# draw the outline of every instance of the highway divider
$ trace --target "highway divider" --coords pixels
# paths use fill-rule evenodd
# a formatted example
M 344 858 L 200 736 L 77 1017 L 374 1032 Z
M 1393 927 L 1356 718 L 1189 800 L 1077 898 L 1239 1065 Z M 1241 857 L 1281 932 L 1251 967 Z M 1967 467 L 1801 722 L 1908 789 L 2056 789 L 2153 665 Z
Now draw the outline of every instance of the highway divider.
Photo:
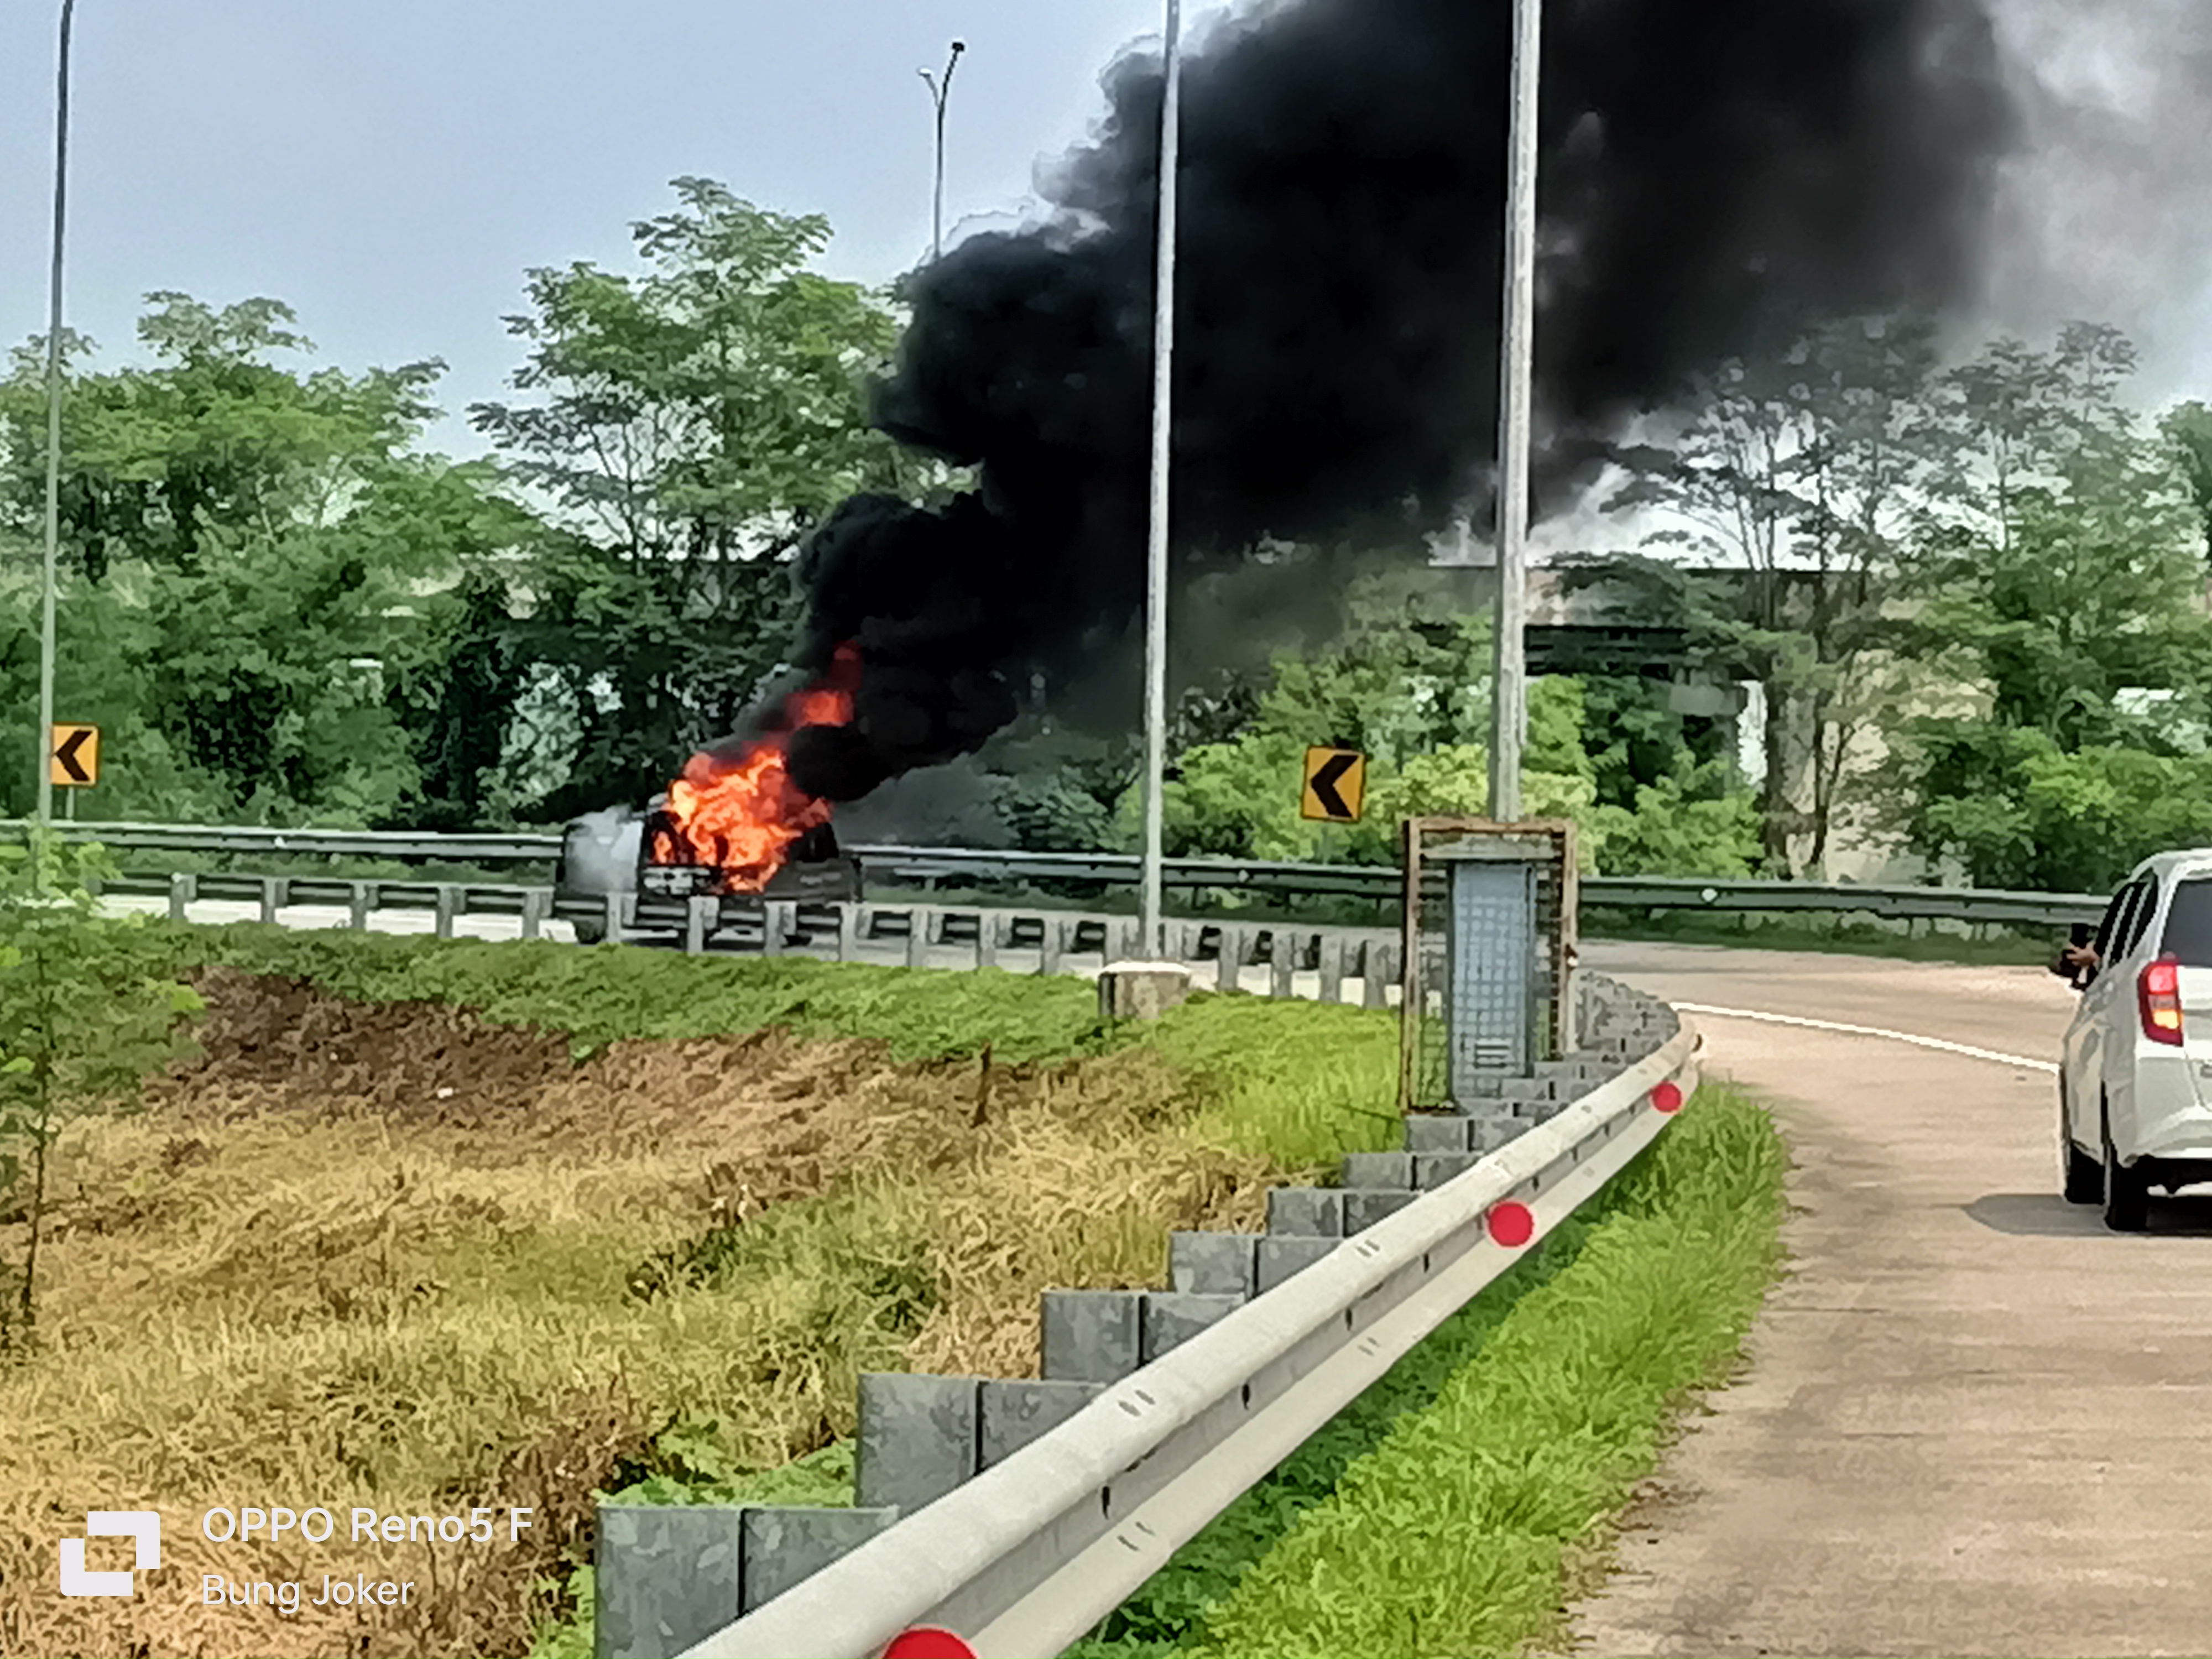
M 1912 885 L 1592 876 L 1579 882 L 1584 905 L 1661 913 L 1864 915 L 1887 921 L 1937 920 L 2053 928 L 2101 915 L 2105 896 Z M 552 834 L 460 835 L 112 823 L 54 825 L 69 840 L 97 840 L 115 850 L 238 855 L 253 854 L 497 864 L 555 862 L 564 838 Z M 1104 852 L 1060 853 L 870 845 L 849 848 L 866 881 L 893 887 L 951 885 L 967 889 L 1076 883 L 1109 890 L 1137 885 L 1140 862 L 1134 855 Z M 1165 860 L 1163 884 L 1173 892 L 1261 895 L 1285 898 L 1346 898 L 1389 904 L 1402 898 L 1403 873 L 1395 866 L 1206 859 Z M 0 833 L 23 834 L 22 823 L 0 823 Z

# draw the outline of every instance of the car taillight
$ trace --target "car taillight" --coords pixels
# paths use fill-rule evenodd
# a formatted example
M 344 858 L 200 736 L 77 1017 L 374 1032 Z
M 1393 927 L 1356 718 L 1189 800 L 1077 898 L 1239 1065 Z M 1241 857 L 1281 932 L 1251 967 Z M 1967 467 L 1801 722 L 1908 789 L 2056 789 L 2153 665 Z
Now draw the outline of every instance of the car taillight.
M 2178 959 L 2164 956 L 2145 965 L 2139 975 L 2138 986 L 2142 1033 L 2147 1039 L 2179 1047 L 2184 1042 Z

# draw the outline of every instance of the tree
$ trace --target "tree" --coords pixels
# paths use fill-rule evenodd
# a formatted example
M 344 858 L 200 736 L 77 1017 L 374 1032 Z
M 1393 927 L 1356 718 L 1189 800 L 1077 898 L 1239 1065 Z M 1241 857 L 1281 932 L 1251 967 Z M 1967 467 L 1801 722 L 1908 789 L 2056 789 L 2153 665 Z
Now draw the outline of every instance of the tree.
M 2047 352 L 2001 340 L 1947 379 L 1947 406 L 1966 465 L 1926 523 L 1911 575 L 1921 605 L 1907 647 L 1978 690 L 1977 707 L 1906 722 L 1891 778 L 1891 817 L 1923 857 L 1959 859 L 1975 881 L 2002 885 L 2077 885 L 2101 874 L 2153 824 L 2180 828 L 2159 792 L 2192 787 L 2212 690 L 2212 622 L 2205 615 L 2204 532 L 2183 449 L 2126 405 L 2120 393 L 2136 362 L 2132 344 L 2111 328 L 2075 324 Z
M 127 1096 L 176 1051 L 180 1022 L 202 1006 L 191 988 L 154 972 L 134 953 L 102 946 L 126 924 L 100 918 L 93 889 L 114 870 L 98 847 L 68 848 L 51 835 L 34 833 L 27 845 L 0 843 L 0 1235 L 10 1246 L 0 1262 L 0 1351 L 22 1350 L 34 1335 L 39 1261 L 49 1230 L 51 1159 L 56 1140 L 70 1116 Z
M 519 511 L 489 495 L 490 472 L 414 453 L 441 367 L 433 361 L 359 374 L 281 368 L 273 359 L 312 350 L 281 302 L 255 299 L 217 310 L 180 293 L 155 293 L 138 331 L 152 365 L 94 374 L 82 367 L 89 343 L 72 339 L 63 450 L 64 595 L 58 611 L 58 693 L 70 718 L 97 720 L 107 732 L 100 808 L 110 814 L 383 825 L 405 817 L 423 788 L 426 735 L 391 694 L 441 647 L 459 602 L 447 592 L 470 572 L 491 573 L 525 523 Z M 25 543 L 43 515 L 46 404 L 38 354 L 27 349 L 0 387 L 0 530 Z M 13 708 L 35 708 L 36 636 L 12 609 L 0 629 L 0 666 Z M 0 771 L 0 801 L 18 812 L 27 805 L 28 768 Z M 495 698 L 488 738 L 499 738 Z
M 531 401 L 473 405 L 471 422 L 498 447 L 507 477 L 549 510 L 527 569 L 532 612 L 511 635 L 514 652 L 569 720 L 573 761 L 541 808 L 553 817 L 644 796 L 663 787 L 690 750 L 738 726 L 783 660 L 795 614 L 787 562 L 809 528 L 841 499 L 860 489 L 910 489 L 934 480 L 865 422 L 862 383 L 894 346 L 897 321 L 881 297 L 809 269 L 830 237 L 826 220 L 767 212 L 702 178 L 674 180 L 678 210 L 632 228 L 643 271 L 630 276 L 582 263 L 528 273 L 528 310 L 507 320 L 529 354 L 511 383 Z
M 1847 788 L 1850 756 L 1880 696 L 1901 544 L 1912 530 L 1921 500 L 1951 471 L 1948 430 L 1929 405 L 1936 362 L 1930 328 L 1913 319 L 1848 321 L 1818 329 L 1776 361 L 1728 362 L 1694 389 L 1693 410 L 1671 441 L 1632 453 L 1632 477 L 1607 502 L 1612 511 L 1658 510 L 1678 523 L 1648 538 L 1650 545 L 1683 549 L 1711 562 L 1704 570 L 1646 556 L 1598 562 L 1582 576 L 1627 583 L 1652 614 L 1682 625 L 1699 661 L 1765 688 L 1765 776 L 1760 801 L 1764 860 L 1771 872 L 1787 875 L 1822 862 Z

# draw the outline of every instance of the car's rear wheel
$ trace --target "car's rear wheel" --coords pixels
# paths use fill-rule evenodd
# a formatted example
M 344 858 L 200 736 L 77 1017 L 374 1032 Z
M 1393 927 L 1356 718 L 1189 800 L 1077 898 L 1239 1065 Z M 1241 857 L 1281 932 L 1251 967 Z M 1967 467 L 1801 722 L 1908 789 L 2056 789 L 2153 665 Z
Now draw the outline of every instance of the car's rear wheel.
M 2103 1195 L 2103 1169 L 2099 1161 L 2082 1150 L 2072 1135 L 2063 1079 L 2060 1085 L 2059 1136 L 2065 1200 L 2083 1205 L 2099 1202 Z
M 2108 1118 L 2102 1132 L 2103 1169 L 2102 1173 L 2103 1218 L 2109 1230 L 2124 1232 L 2140 1232 L 2147 1228 L 2148 1183 L 2142 1170 L 2123 1167 L 2111 1138 Z

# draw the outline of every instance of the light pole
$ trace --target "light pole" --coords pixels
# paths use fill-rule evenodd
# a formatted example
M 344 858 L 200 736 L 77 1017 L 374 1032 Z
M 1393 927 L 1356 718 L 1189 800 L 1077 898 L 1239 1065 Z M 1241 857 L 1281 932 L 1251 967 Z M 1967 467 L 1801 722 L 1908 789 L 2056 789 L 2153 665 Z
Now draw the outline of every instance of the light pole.
M 46 374 L 48 409 L 40 709 L 37 735 L 37 820 L 42 827 L 52 820 L 52 786 L 47 752 L 54 720 L 57 586 L 61 422 L 61 350 L 63 267 L 70 52 L 75 0 L 64 0 L 60 17 L 52 238 Z
M 951 42 L 950 56 L 941 80 L 927 69 L 917 71 L 930 90 L 935 109 L 935 159 L 933 228 L 933 260 L 941 256 L 942 219 L 944 185 L 944 149 L 945 112 L 952 76 L 964 48 L 964 41 Z
M 1534 281 L 1541 0 L 1516 0 L 1510 108 L 1510 163 L 1498 445 L 1498 574 L 1490 788 L 1492 819 L 1513 823 L 1522 813 L 1521 767 L 1527 720 L 1524 628 L 1531 439 Z
M 1141 950 L 1156 961 L 1165 956 L 1162 913 L 1166 683 L 1166 642 L 1172 367 L 1181 74 L 1179 0 L 1167 0 L 1165 19 L 1165 73 L 1158 191 L 1152 456 L 1146 647 L 1146 749 L 1144 840 L 1140 891 Z

